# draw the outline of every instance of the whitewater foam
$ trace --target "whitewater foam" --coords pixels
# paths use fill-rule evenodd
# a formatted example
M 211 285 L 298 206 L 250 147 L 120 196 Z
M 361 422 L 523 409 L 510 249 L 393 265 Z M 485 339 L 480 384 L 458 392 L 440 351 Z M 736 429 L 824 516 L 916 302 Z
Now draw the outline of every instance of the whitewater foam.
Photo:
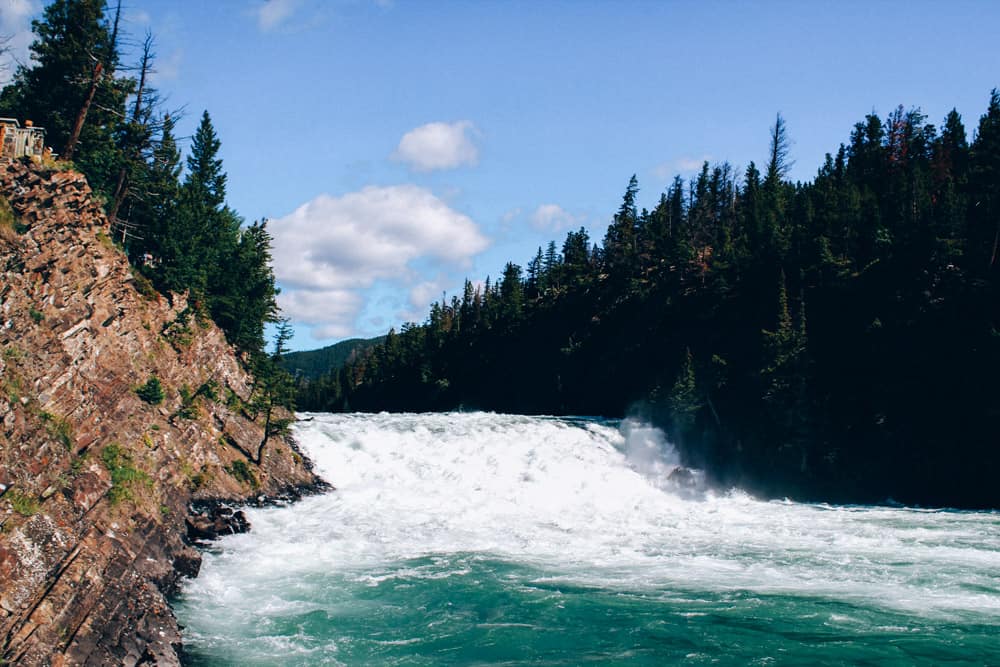
M 249 510 L 253 532 L 224 538 L 206 558 L 201 576 L 185 586 L 182 621 L 196 624 L 222 609 L 249 625 L 274 616 L 358 614 L 358 606 L 378 602 L 340 598 L 329 577 L 366 588 L 462 583 L 486 564 L 513 563 L 528 570 L 509 575 L 512 586 L 547 587 L 581 586 L 696 604 L 684 613 L 700 615 L 703 597 L 738 598 L 743 605 L 761 595 L 826 599 L 941 620 L 996 619 L 1000 613 L 996 576 L 1000 568 L 1000 514 L 977 512 L 922 511 L 889 507 L 841 507 L 755 500 L 744 493 L 707 491 L 697 470 L 678 485 L 679 458 L 660 430 L 632 421 L 570 420 L 476 413 L 472 414 L 313 415 L 296 426 L 295 436 L 336 491 L 306 499 L 292 507 Z M 850 622 L 851 612 L 842 609 L 826 621 L 839 625 Z

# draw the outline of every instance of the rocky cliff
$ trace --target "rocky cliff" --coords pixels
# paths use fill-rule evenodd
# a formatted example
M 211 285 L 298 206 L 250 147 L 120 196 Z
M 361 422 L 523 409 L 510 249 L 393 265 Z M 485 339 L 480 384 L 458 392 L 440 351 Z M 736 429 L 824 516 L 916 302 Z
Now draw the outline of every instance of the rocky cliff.
M 271 437 L 256 464 L 264 423 L 251 408 L 252 381 L 221 333 L 213 324 L 198 319 L 183 298 L 166 299 L 133 273 L 124 254 L 110 240 L 107 220 L 81 174 L 18 161 L 0 163 L 0 642 L 0 664 L 49 665 L 178 664 L 179 633 L 167 599 L 183 574 L 195 575 L 201 560 L 191 541 L 220 530 L 240 530 L 240 517 L 219 504 L 290 495 L 319 482 L 291 442 Z M 214 515 L 199 514 L 197 507 L 214 507 Z

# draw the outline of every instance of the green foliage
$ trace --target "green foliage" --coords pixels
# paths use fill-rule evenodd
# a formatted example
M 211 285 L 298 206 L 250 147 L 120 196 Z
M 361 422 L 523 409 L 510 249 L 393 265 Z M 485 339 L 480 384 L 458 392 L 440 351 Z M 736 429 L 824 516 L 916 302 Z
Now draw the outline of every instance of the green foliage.
M 673 421 L 677 429 L 682 433 L 690 430 L 694 424 L 697 413 L 701 407 L 701 403 L 697 390 L 694 363 L 690 350 L 687 349 L 680 369 L 667 399 Z
M 132 272 L 133 278 L 133 284 L 140 295 L 149 300 L 154 301 L 159 298 L 159 293 L 156 289 L 151 281 L 146 276 L 134 268 Z
M 258 355 L 254 361 L 253 368 L 255 382 L 252 396 L 247 407 L 255 418 L 263 413 L 265 420 L 264 428 L 265 437 L 258 450 L 256 457 L 258 464 L 263 453 L 263 449 L 270 437 L 287 433 L 292 420 L 280 417 L 276 409 L 283 408 L 294 410 L 296 389 L 294 379 L 283 366 L 282 361 L 287 351 L 287 344 L 294 335 L 288 319 L 281 319 L 278 324 L 274 344 L 274 351 L 272 355 Z
M 23 516 L 28 517 L 37 513 L 40 508 L 40 504 L 37 498 L 24 493 L 16 489 L 12 489 L 6 495 L 10 501 L 14 511 Z
M 896 109 L 884 119 L 869 113 L 809 183 L 787 182 L 791 143 L 783 117 L 776 117 L 764 174 L 752 163 L 740 177 L 728 164 L 706 165 L 689 182 L 677 177 L 650 210 L 638 208 L 638 181 L 631 179 L 600 247 L 590 247 L 584 231 L 569 233 L 560 254 L 554 241 L 533 254 L 524 277 L 515 263 L 508 263 L 502 278 L 477 288 L 468 280 L 461 295 L 434 303 L 426 320 L 389 333 L 380 343 L 322 376 L 299 379 L 297 403 L 303 410 L 443 410 L 464 407 L 513 412 L 622 415 L 633 408 L 668 428 L 689 463 L 707 468 L 722 485 L 738 484 L 764 494 L 858 501 L 894 498 L 914 502 L 996 506 L 1000 448 L 992 447 L 1000 407 L 994 387 L 1000 360 L 1000 175 L 1000 92 L 993 91 L 970 144 L 958 112 L 949 113 L 939 131 L 918 109 Z
M 98 240 L 106 249 L 111 250 L 116 250 L 117 248 L 114 241 L 103 231 L 99 230 L 96 235 Z
M 230 465 L 225 467 L 226 472 L 242 483 L 250 485 L 254 489 L 259 488 L 259 482 L 255 474 L 243 459 L 238 459 L 233 461 Z
M 181 405 L 174 416 L 184 419 L 196 419 L 199 413 L 196 401 L 199 395 L 191 390 L 189 386 L 185 384 L 178 389 L 178 393 L 181 399 Z
M 32 59 L 17 68 L 11 83 L 0 92 L 0 115 L 28 118 L 47 129 L 46 140 L 63 154 L 78 118 L 85 119 L 72 156 L 76 167 L 86 175 L 96 202 L 106 202 L 115 240 L 102 232 L 97 236 L 111 250 L 119 242 L 133 264 L 134 287 L 147 299 L 157 299 L 159 293 L 187 293 L 197 322 L 202 325 L 213 319 L 240 351 L 251 356 L 264 353 L 264 327 L 277 319 L 276 287 L 271 265 L 271 238 L 264 221 L 247 225 L 225 202 L 227 179 L 219 154 L 221 144 L 207 111 L 203 113 L 186 159 L 187 169 L 181 184 L 181 154 L 174 132 L 175 120 L 159 111 L 160 96 L 150 85 L 155 66 L 150 36 L 142 46 L 139 65 L 120 67 L 120 46 L 131 42 L 124 32 L 119 9 L 107 16 L 104 0 L 52 0 L 32 26 L 36 38 L 31 47 Z M 184 322 L 163 332 L 174 347 L 181 351 L 190 344 L 193 334 Z M 12 239 L 18 225 L 0 201 L 0 235 Z M 91 105 L 85 103 L 93 89 Z
M 44 319 L 44 314 L 32 306 L 29 306 L 28 313 L 34 323 L 37 324 L 41 323 Z
M 33 21 L 32 26 L 36 38 L 31 47 L 31 58 L 17 68 L 13 80 L 0 95 L 0 115 L 29 119 L 46 128 L 46 141 L 61 154 L 95 78 L 95 66 L 98 61 L 103 69 L 97 79 L 96 93 L 89 108 L 74 158 L 75 163 L 88 177 L 89 183 L 97 194 L 110 194 L 121 157 L 116 142 L 116 132 L 125 110 L 125 98 L 135 83 L 131 78 L 117 76 L 119 53 L 116 20 L 105 17 L 103 0 L 54 0 L 45 9 L 41 19 Z
M 152 405 L 159 405 L 164 400 L 165 396 L 161 383 L 157 377 L 154 375 L 148 379 L 146 383 L 136 388 L 135 391 L 139 398 Z
M 69 452 L 73 449 L 74 437 L 72 426 L 67 419 L 42 410 L 38 415 L 45 425 L 46 430 L 49 436 L 61 443 Z
M 203 465 L 199 472 L 190 475 L 189 477 L 192 489 L 197 490 L 209 484 L 213 478 L 213 475 L 206 465 Z
M 218 384 L 214 379 L 209 379 L 193 391 L 187 384 L 182 385 L 178 390 L 179 397 L 181 398 L 181 406 L 174 415 L 175 418 L 190 419 L 196 419 L 199 415 L 198 399 L 203 397 L 208 400 L 215 402 L 219 401 L 219 389 Z
M 203 396 L 207 399 L 213 402 L 219 401 L 219 393 L 218 395 L 219 387 L 218 382 L 210 378 L 200 386 L 195 395 Z
M 11 404 L 19 405 L 21 399 L 24 394 L 24 384 L 23 380 L 19 375 L 8 370 L 0 380 L 0 386 Z
M 235 412 L 241 410 L 243 407 L 243 402 L 235 391 L 228 387 L 226 387 L 225 394 L 225 404 L 228 409 Z
M 111 475 L 112 486 L 108 493 L 108 498 L 111 505 L 116 505 L 125 500 L 131 501 L 135 499 L 134 492 L 137 484 L 141 484 L 151 488 L 153 483 L 149 475 L 135 467 L 130 453 L 116 443 L 111 443 L 102 450 L 101 457 L 102 462 Z
M 190 323 L 193 310 L 189 307 L 180 312 L 176 318 L 165 326 L 161 334 L 176 350 L 181 351 L 189 346 L 193 340 L 194 333 L 190 327 Z
M 84 454 L 82 455 L 73 457 L 70 464 L 70 475 L 75 478 L 83 471 L 84 465 L 89 461 L 89 454 Z

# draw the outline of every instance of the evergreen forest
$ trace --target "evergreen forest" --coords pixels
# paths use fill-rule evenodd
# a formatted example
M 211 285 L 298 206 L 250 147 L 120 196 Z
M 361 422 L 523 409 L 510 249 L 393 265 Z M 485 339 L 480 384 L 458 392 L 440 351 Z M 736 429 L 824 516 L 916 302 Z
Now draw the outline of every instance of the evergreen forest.
M 226 204 L 227 177 L 219 154 L 221 143 L 208 112 L 204 111 L 184 159 L 175 132 L 179 111 L 170 111 L 152 83 L 156 67 L 155 38 L 147 32 L 140 40 L 122 31 L 122 2 L 109 7 L 104 0 L 53 0 L 32 24 L 31 62 L 18 66 L 11 82 L 0 93 L 0 116 L 29 120 L 46 130 L 46 142 L 58 155 L 51 168 L 73 168 L 85 174 L 96 198 L 102 202 L 111 222 L 110 237 L 129 255 L 137 288 L 150 294 L 187 294 L 189 306 L 185 316 L 200 322 L 215 321 L 257 377 L 259 407 L 269 410 L 272 400 L 291 406 L 290 379 L 277 362 L 291 333 L 286 321 L 278 329 L 277 351 L 266 354 L 265 328 L 280 322 L 271 259 L 271 239 L 265 220 L 248 223 Z M 133 60 L 125 63 L 126 50 Z
M 884 118 L 870 113 L 850 131 L 847 142 L 828 155 L 811 182 L 789 182 L 789 131 L 780 113 L 772 127 L 767 159 L 738 171 L 728 164 L 705 164 L 693 180 L 677 177 L 650 209 L 639 207 L 639 184 L 633 175 L 602 239 L 592 239 L 583 227 L 541 249 L 523 266 L 510 261 L 500 276 L 481 285 L 466 280 L 463 293 L 434 304 L 424 324 L 406 324 L 361 356 L 317 379 L 299 379 L 298 406 L 310 410 L 413 411 L 466 409 L 542 414 L 640 415 L 665 428 L 689 465 L 704 468 L 718 484 L 740 486 L 768 496 L 852 502 L 888 501 L 969 507 L 1000 505 L 1000 391 L 996 385 L 1000 372 L 1000 94 L 995 89 L 970 136 L 957 110 L 936 127 L 919 110 L 900 107 Z

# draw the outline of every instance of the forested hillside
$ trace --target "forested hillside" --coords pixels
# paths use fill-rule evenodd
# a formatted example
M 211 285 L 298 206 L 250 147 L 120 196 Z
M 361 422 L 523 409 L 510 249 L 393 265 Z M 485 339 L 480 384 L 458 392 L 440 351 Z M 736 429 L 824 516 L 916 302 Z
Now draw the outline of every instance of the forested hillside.
M 155 39 L 150 33 L 136 45 L 136 37 L 124 34 L 123 3 L 117 2 L 107 14 L 105 0 L 53 0 L 32 24 L 35 40 L 31 46 L 32 61 L 18 67 L 10 84 L 0 94 L 0 116 L 29 120 L 46 129 L 46 142 L 59 156 L 59 168 L 74 168 L 84 173 L 111 220 L 111 239 L 126 251 L 141 283 L 164 294 L 188 292 L 192 317 L 214 320 L 259 374 L 269 368 L 264 356 L 266 323 L 277 322 L 276 287 L 271 265 L 271 238 L 264 221 L 248 224 L 226 204 L 227 177 L 219 154 L 221 143 L 205 110 L 183 161 L 176 134 L 177 111 L 171 113 L 151 82 L 156 69 Z
M 315 410 L 439 410 L 461 408 L 535 413 L 644 414 L 664 426 L 692 465 L 703 466 L 722 484 L 738 484 L 767 494 L 840 500 L 885 500 L 960 505 L 1000 506 L 996 424 L 1000 422 L 1000 305 L 997 264 L 1000 235 L 1000 94 L 995 90 L 969 141 L 961 116 L 953 110 L 937 128 L 917 109 L 865 117 L 807 184 L 787 180 L 789 135 L 780 115 L 771 130 L 770 152 L 762 169 L 752 163 L 738 174 L 730 164 L 707 165 L 688 183 L 678 177 L 649 210 L 638 208 L 639 185 L 633 177 L 601 243 L 595 244 L 584 229 L 568 234 L 561 249 L 553 242 L 522 267 L 509 262 L 501 277 L 433 306 L 426 323 L 405 325 L 360 359 L 320 379 L 299 384 L 299 407 Z
M 356 359 L 368 349 L 380 343 L 384 337 L 368 339 L 355 338 L 344 340 L 321 349 L 286 353 L 282 359 L 282 366 L 295 377 L 308 378 L 317 378 Z

